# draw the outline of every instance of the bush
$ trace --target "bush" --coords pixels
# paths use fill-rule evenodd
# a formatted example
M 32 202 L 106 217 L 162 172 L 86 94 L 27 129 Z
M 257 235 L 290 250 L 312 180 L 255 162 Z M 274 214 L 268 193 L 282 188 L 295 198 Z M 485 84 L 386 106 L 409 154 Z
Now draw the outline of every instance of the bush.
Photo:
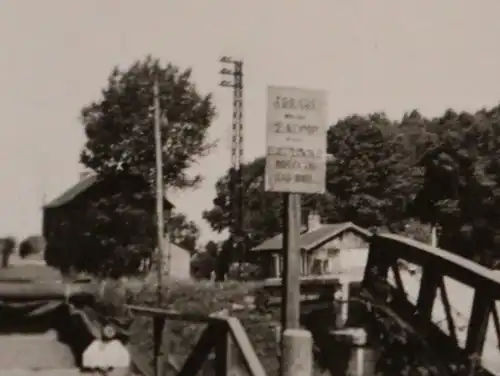
M 237 263 L 233 263 L 230 267 L 228 273 L 228 278 L 233 280 L 246 281 L 256 280 L 261 279 L 263 274 L 260 266 L 250 263 L 245 262 L 241 264 Z

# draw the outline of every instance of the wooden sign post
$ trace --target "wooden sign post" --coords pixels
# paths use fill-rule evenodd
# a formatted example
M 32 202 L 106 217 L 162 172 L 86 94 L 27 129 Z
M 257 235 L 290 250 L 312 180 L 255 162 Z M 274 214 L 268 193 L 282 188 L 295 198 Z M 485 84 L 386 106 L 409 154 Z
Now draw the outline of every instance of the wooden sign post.
M 324 193 L 326 172 L 326 92 L 288 87 L 270 87 L 268 89 L 267 116 L 267 144 L 265 181 L 266 191 L 283 193 L 284 219 L 283 247 L 284 271 L 282 278 L 283 293 L 282 300 L 281 347 L 281 365 L 282 375 L 293 376 L 309 376 L 312 371 L 312 344 L 310 333 L 300 332 L 300 275 L 301 255 L 300 238 L 301 216 L 301 194 L 313 194 Z M 297 354 L 306 354 L 298 357 Z

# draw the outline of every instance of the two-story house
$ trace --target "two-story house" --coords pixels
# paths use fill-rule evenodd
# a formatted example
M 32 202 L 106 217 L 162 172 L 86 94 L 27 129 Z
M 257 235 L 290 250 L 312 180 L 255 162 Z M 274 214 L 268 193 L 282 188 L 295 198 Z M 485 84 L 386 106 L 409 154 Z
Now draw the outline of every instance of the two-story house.
M 371 232 L 350 222 L 330 224 L 322 224 L 319 215 L 312 213 L 308 216 L 307 226 L 300 235 L 301 269 L 301 275 L 305 277 L 310 276 L 332 276 L 345 273 L 355 273 L 363 271 L 367 261 L 369 245 L 367 240 L 372 236 Z M 278 235 L 265 241 L 252 249 L 252 252 L 259 252 L 268 278 L 281 277 L 283 270 L 283 234 Z

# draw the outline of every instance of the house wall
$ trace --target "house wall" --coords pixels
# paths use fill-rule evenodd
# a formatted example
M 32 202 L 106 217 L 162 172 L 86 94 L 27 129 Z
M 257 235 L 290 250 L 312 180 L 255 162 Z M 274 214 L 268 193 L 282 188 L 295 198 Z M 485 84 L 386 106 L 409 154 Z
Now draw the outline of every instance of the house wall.
M 354 231 L 346 231 L 336 238 L 322 246 L 320 249 L 329 251 L 329 256 L 334 266 L 333 272 L 348 271 L 364 268 L 367 262 L 368 257 L 369 245 L 365 239 Z M 334 250 L 338 250 L 338 253 L 335 253 Z
M 169 249 L 170 247 L 170 257 L 171 266 L 169 269 L 170 277 L 177 280 L 186 280 L 191 278 L 191 254 L 186 250 L 176 245 L 171 243 Z M 167 258 L 167 254 L 168 250 L 167 245 L 165 245 L 164 252 L 165 268 L 166 266 Z
M 308 253 L 302 252 L 301 257 L 301 271 L 302 275 L 320 274 L 336 274 L 341 272 L 361 270 L 365 267 L 367 262 L 369 249 L 369 243 L 360 235 L 353 231 L 346 231 L 314 251 Z M 275 253 L 273 256 L 273 277 L 279 277 L 283 270 L 283 264 L 282 255 Z
M 77 253 L 78 243 L 76 240 L 79 234 L 79 230 L 78 221 L 81 221 L 81 216 L 77 209 L 76 211 L 73 204 L 58 208 L 45 209 L 44 214 L 43 235 L 46 241 L 46 246 L 44 252 L 44 258 L 48 265 L 55 267 L 62 270 L 66 270 L 72 263 L 73 258 Z

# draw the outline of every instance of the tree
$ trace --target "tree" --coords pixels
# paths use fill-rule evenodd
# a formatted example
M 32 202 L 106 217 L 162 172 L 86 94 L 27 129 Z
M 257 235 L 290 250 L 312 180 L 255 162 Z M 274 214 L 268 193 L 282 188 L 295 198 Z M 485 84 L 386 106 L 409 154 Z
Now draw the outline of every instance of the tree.
M 198 227 L 195 222 L 188 220 L 185 214 L 181 213 L 174 213 L 168 222 L 168 224 L 170 235 L 170 240 L 174 243 L 180 246 L 194 254 L 196 251 L 197 242 L 200 236 L 200 232 Z
M 100 99 L 82 108 L 81 116 L 87 140 L 81 154 L 81 162 L 102 177 L 123 174 L 140 177 L 148 183 L 148 189 L 133 194 L 134 207 L 128 204 L 132 201 L 123 197 L 101 197 L 98 205 L 89 205 L 89 210 L 82 214 L 94 228 L 99 229 L 99 237 L 91 236 L 87 238 L 86 248 L 91 247 L 93 261 L 87 260 L 88 265 L 103 265 L 100 255 L 106 255 L 110 269 L 118 256 L 124 259 L 121 263 L 134 256 L 134 249 L 141 248 L 141 258 L 146 249 L 150 253 L 153 248 L 154 209 L 150 205 L 154 197 L 155 159 L 153 91 L 154 82 L 158 81 L 160 106 L 162 110 L 161 128 L 163 151 L 163 175 L 166 186 L 180 189 L 196 187 L 202 176 L 188 174 L 189 168 L 209 152 L 213 145 L 208 142 L 208 129 L 216 113 L 210 95 L 200 95 L 191 79 L 191 69 L 182 71 L 172 64 L 162 65 L 158 60 L 148 57 L 125 70 L 115 67 L 111 74 Z M 120 243 L 124 251 L 118 254 L 111 248 Z M 191 232 L 188 246 L 192 247 L 193 228 L 187 224 Z M 184 228 L 178 231 L 183 234 Z
M 81 160 L 83 164 L 100 174 L 115 173 L 120 170 L 143 176 L 147 181 L 154 182 L 155 175 L 154 108 L 153 86 L 156 78 L 159 85 L 159 102 L 163 113 L 161 125 L 164 164 L 163 169 L 164 181 L 170 186 L 181 188 L 197 186 L 201 179 L 200 175 L 189 176 L 187 170 L 201 157 L 206 155 L 213 145 L 208 142 L 208 129 L 213 119 L 215 112 L 210 95 L 200 96 L 191 80 L 191 70 L 182 71 L 171 64 L 163 68 L 158 60 L 148 57 L 143 61 L 137 61 L 125 72 L 116 67 L 108 78 L 108 87 L 103 90 L 101 99 L 83 108 L 81 115 L 87 137 L 87 141 L 81 155 Z
M 264 185 L 265 158 L 259 157 L 253 161 L 242 166 L 242 177 L 244 197 L 243 196 L 244 208 L 243 212 L 244 216 L 244 229 L 246 236 L 245 242 L 246 250 L 281 232 L 283 223 L 283 209 L 282 194 L 271 192 L 265 192 Z M 216 196 L 213 200 L 213 208 L 203 211 L 203 217 L 210 225 L 213 230 L 219 232 L 231 229 L 234 218 L 232 213 L 231 198 L 231 194 L 229 182 L 230 178 L 230 170 L 228 170 L 225 175 L 218 180 L 216 184 Z M 303 203 L 304 214 L 314 205 L 316 197 L 306 197 Z
M 22 257 L 26 257 L 33 254 L 37 254 L 44 253 L 45 249 L 45 239 L 40 235 L 31 235 L 22 240 L 19 246 L 19 255 Z
M 154 214 L 154 201 L 145 199 L 144 191 L 148 189 L 149 185 L 133 184 L 136 179 L 127 179 L 123 176 L 118 178 L 120 189 L 108 192 L 103 189 L 98 197 L 88 197 L 79 206 L 77 219 L 71 218 L 62 225 L 70 228 L 71 238 L 59 237 L 56 241 L 59 249 L 64 249 L 71 259 L 65 261 L 69 272 L 74 271 L 83 271 L 98 275 L 118 277 L 124 274 L 132 274 L 139 270 L 145 261 L 150 261 L 157 243 L 156 220 Z M 66 247 L 62 248 L 67 241 Z
M 217 243 L 213 241 L 210 241 L 206 243 L 205 247 L 205 251 L 210 257 L 214 258 L 217 256 L 219 247 Z
M 320 205 L 325 208 L 323 215 L 329 222 L 351 221 L 363 227 L 378 227 L 383 226 L 400 230 L 405 219 L 406 203 L 409 196 L 415 191 L 417 186 L 411 165 L 412 151 L 405 147 L 404 137 L 397 125 L 388 120 L 384 114 L 372 114 L 364 117 L 356 115 L 345 118 L 329 129 L 328 136 L 328 151 L 334 157 L 327 167 L 327 190 L 329 194 L 329 205 Z
M 264 180 L 265 158 L 258 158 L 250 163 L 242 165 L 242 180 L 244 196 L 244 220 L 243 220 L 245 232 L 249 234 L 248 242 L 248 246 L 262 241 L 268 237 L 281 231 L 282 218 L 279 214 L 282 210 L 282 205 L 279 194 L 264 191 Z M 203 211 L 203 218 L 208 221 L 214 231 L 221 232 L 232 228 L 234 217 L 232 211 L 232 206 L 230 186 L 230 170 L 228 170 L 225 175 L 216 182 L 216 196 L 213 201 L 214 206 L 209 210 Z
M 193 257 L 191 265 L 192 271 L 193 276 L 198 279 L 210 279 L 213 271 L 215 271 L 217 261 L 218 253 L 218 245 L 213 241 L 209 241 L 205 246 L 203 252 L 199 252 Z
M 386 226 L 391 227 L 397 226 L 402 227 L 406 219 L 406 204 L 410 195 L 417 190 L 417 179 L 413 174 L 414 170 L 411 166 L 413 151 L 405 147 L 403 132 L 383 114 L 374 114 L 367 116 L 351 116 L 341 120 L 329 128 L 327 141 L 328 151 L 332 157 L 327 164 L 327 174 L 326 193 L 322 195 L 303 195 L 303 220 L 311 209 L 318 211 L 324 221 L 331 222 L 352 221 L 361 226 L 372 227 Z M 265 158 L 259 158 L 243 166 L 243 178 L 245 231 L 248 236 L 247 246 L 252 247 L 282 231 L 282 223 L 283 211 L 281 195 L 264 191 Z M 231 228 L 232 220 L 229 184 L 229 171 L 216 182 L 216 194 L 213 207 L 202 215 L 216 232 Z
M 282 194 L 271 192 L 265 192 L 264 184 L 265 158 L 260 157 L 249 163 L 242 165 L 243 199 L 244 248 L 247 251 L 268 238 L 282 232 L 283 216 L 283 209 Z M 231 204 L 230 175 L 231 170 L 228 170 L 225 175 L 216 182 L 216 196 L 213 201 L 213 207 L 203 212 L 203 217 L 210 225 L 213 230 L 219 232 L 226 230 L 231 230 L 234 218 Z M 217 280 L 222 280 L 229 271 L 231 263 L 244 260 L 253 261 L 248 253 L 239 254 L 234 238 L 230 235 L 222 244 L 218 258 L 216 272 Z M 308 199 L 303 203 L 304 213 L 312 206 L 312 201 Z
M 482 110 L 472 114 L 464 113 L 458 114 L 450 109 L 440 118 L 434 119 L 433 122 L 441 125 L 438 146 L 427 152 L 420 162 L 425 170 L 425 180 L 415 200 L 414 215 L 423 221 L 439 227 L 439 245 L 443 248 L 493 268 L 500 262 L 500 255 L 497 250 L 500 245 L 500 172 L 498 163 L 500 142 L 500 106 L 489 111 Z

